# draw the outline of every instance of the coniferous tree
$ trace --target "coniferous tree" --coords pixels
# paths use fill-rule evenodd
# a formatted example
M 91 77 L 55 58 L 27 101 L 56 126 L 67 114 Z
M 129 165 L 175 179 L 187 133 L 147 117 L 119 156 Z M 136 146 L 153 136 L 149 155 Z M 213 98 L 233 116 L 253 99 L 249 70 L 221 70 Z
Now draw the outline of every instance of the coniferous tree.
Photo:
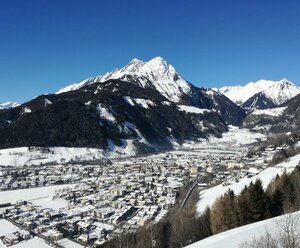
M 256 180 L 254 184 L 252 182 L 250 185 L 248 189 L 249 193 L 250 201 L 249 209 L 250 208 L 252 212 L 250 218 L 250 223 L 251 223 L 267 219 L 267 218 L 271 217 L 269 209 L 270 209 L 270 202 L 268 198 L 268 196 L 265 192 L 263 188 L 261 180 Z
M 252 210 L 253 209 L 249 208 L 250 202 L 250 198 L 248 188 L 248 186 L 246 185 L 239 196 L 238 197 L 237 201 L 238 209 L 238 213 L 239 225 L 245 225 L 251 223 L 250 221 L 250 217 L 252 214 Z

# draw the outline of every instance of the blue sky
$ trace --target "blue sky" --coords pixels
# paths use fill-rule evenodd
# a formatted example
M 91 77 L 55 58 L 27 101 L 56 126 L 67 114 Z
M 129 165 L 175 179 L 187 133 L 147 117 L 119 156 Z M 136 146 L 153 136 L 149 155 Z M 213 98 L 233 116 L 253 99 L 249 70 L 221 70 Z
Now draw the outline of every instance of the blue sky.
M 201 0 L 94 0 L 1 0 L 0 7 L 0 102 L 11 101 L 24 102 L 39 94 L 54 92 L 66 85 L 83 80 L 88 77 L 98 75 L 125 65 L 133 58 L 148 60 L 159 55 L 174 66 L 183 77 L 198 86 L 217 87 L 225 85 L 242 84 L 260 79 L 270 79 L 275 80 L 286 78 L 300 85 L 300 1 L 256 0 L 247 1 Z

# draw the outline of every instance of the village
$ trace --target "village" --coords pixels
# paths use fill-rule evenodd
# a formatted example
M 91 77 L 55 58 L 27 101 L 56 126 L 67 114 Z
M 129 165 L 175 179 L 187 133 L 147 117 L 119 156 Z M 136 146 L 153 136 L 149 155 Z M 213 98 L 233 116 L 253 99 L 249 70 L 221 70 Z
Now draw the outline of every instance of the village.
M 25 239 L 30 239 L 37 236 L 53 246 L 62 247 L 97 247 L 124 232 L 134 232 L 143 225 L 160 221 L 176 203 L 180 189 L 198 182 L 198 191 L 218 184 L 229 185 L 238 181 L 245 177 L 251 177 L 268 167 L 268 163 L 279 148 L 267 147 L 262 153 L 249 158 L 245 150 L 235 148 L 211 151 L 210 149 L 174 151 L 147 156 L 117 159 L 113 159 L 101 165 L 75 164 L 40 166 L 27 166 L 26 168 L 2 167 L 0 173 L 0 190 L 6 190 L 17 191 L 22 188 L 44 187 L 59 184 L 67 186 L 57 190 L 45 203 L 42 199 L 13 202 L 3 202 L 0 206 L 0 213 L 2 218 L 16 226 L 20 230 L 2 235 L 0 231 L 0 238 L 5 246 L 11 246 Z

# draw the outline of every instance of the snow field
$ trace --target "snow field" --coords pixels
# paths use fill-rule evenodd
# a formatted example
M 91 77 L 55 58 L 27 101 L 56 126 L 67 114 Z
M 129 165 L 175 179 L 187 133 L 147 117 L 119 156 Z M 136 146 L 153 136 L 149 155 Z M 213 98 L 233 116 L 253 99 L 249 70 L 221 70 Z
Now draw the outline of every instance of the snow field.
M 277 224 L 284 220 L 285 216 L 277 217 L 262 221 L 232 229 L 222 233 L 217 234 L 197 242 L 186 247 L 187 248 L 218 248 L 222 247 L 227 248 L 239 248 L 242 243 L 246 242 L 250 242 L 254 238 L 258 238 L 266 232 L 266 230 L 272 234 L 272 233 L 276 232 Z M 299 211 L 292 214 L 292 217 L 300 218 L 300 211 Z M 299 230 L 300 232 L 300 226 L 298 226 Z

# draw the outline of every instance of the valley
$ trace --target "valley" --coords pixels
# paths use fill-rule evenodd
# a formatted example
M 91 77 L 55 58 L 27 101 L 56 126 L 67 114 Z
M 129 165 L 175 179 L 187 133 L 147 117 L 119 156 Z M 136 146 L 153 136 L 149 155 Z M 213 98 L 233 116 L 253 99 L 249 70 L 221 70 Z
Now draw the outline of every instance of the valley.
M 215 219 L 209 217 L 218 201 L 229 192 L 236 198 L 246 188 L 261 179 L 263 192 L 274 178 L 293 172 L 299 163 L 298 132 L 300 89 L 287 80 L 273 81 L 260 80 L 245 86 L 225 87 L 218 89 L 198 87 L 182 78 L 175 68 L 159 56 L 146 62 L 136 59 L 120 69 L 67 86 L 53 94 L 42 94 L 23 104 L 9 103 L 2 104 L 0 110 L 0 214 L 5 224 L 17 228 L 0 236 L 2 243 L 13 248 L 23 244 L 34 245 L 42 241 L 43 245 L 63 248 L 72 247 L 118 247 L 128 242 L 135 247 L 154 247 L 153 242 L 159 242 L 158 247 L 181 247 L 228 229 L 226 222 L 219 224 L 223 228 L 216 229 Z M 241 225 L 249 223 L 239 220 Z M 237 227 L 237 222 L 229 227 Z

